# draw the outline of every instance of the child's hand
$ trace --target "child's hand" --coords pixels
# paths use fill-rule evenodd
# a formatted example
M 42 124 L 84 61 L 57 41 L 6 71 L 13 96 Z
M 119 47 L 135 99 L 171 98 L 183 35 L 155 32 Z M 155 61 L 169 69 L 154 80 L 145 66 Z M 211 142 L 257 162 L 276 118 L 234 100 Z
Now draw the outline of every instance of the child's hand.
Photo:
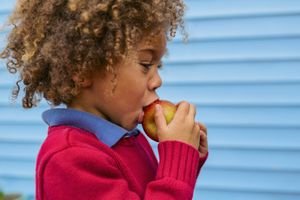
M 198 150 L 200 155 L 200 157 L 202 157 L 206 156 L 206 155 L 208 151 L 208 144 L 207 133 L 207 129 L 205 125 L 203 123 L 199 122 L 198 124 L 200 128 L 200 142 Z
M 184 101 L 178 104 L 178 107 L 173 119 L 169 124 L 167 124 L 164 116 L 162 110 L 163 109 L 160 105 L 156 105 L 155 121 L 157 128 L 157 132 L 158 138 L 160 142 L 168 140 L 174 140 L 184 142 L 192 146 L 197 149 L 199 149 L 200 139 L 200 126 L 195 121 L 196 110 L 195 106 Z

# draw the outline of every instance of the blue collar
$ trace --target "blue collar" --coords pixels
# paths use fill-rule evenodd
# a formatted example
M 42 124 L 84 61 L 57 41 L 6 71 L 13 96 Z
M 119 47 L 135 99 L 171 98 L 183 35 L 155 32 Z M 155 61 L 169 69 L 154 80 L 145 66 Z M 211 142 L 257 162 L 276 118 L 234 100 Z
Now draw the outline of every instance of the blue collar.
M 131 136 L 136 135 L 140 133 L 138 129 L 136 128 L 131 131 L 127 131 L 127 130 L 121 127 L 106 120 L 89 113 L 81 111 L 75 109 L 63 108 L 57 108 L 53 109 L 50 109 L 42 113 L 42 117 L 45 122 L 50 126 L 67 125 L 77 127 L 83 129 L 96 135 L 97 138 L 102 142 L 111 147 L 119 141 L 122 137 L 127 136 Z

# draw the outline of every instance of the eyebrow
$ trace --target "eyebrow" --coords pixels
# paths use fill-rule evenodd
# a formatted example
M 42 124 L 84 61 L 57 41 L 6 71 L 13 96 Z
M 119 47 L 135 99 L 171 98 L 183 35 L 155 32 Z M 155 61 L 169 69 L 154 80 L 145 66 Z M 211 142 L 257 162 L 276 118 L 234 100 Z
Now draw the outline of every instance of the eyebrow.
M 142 49 L 139 49 L 138 52 L 144 51 L 148 52 L 147 51 L 151 53 L 153 55 L 158 56 L 158 51 L 156 49 L 152 48 L 146 48 Z M 163 53 L 162 56 L 163 57 L 167 51 L 167 48 L 166 48 Z
M 139 49 L 138 52 L 142 52 L 147 51 L 151 52 L 153 55 L 155 53 L 155 49 L 151 48 L 147 48 L 143 49 Z

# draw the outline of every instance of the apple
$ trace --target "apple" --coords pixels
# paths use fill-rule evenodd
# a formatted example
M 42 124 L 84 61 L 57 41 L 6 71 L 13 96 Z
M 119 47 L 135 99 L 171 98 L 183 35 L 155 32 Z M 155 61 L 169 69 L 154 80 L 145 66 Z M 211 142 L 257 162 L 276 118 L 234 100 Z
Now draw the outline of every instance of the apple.
M 148 137 L 157 142 L 158 142 L 157 129 L 155 122 L 154 116 L 155 114 L 155 105 L 157 104 L 161 105 L 166 121 L 167 124 L 169 124 L 173 118 L 178 107 L 169 101 L 165 100 L 161 100 L 157 99 L 149 105 L 143 108 L 144 114 L 142 122 L 142 126 L 144 130 Z

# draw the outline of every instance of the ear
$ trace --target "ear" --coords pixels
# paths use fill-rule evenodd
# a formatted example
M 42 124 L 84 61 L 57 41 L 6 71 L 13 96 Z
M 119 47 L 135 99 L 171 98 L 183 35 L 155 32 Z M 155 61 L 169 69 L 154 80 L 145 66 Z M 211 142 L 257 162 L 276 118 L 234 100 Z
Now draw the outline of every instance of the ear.
M 89 76 L 85 77 L 81 77 L 77 74 L 75 74 L 74 76 L 73 74 L 72 80 L 80 86 L 84 88 L 87 88 L 92 86 L 92 81 L 90 77 Z

